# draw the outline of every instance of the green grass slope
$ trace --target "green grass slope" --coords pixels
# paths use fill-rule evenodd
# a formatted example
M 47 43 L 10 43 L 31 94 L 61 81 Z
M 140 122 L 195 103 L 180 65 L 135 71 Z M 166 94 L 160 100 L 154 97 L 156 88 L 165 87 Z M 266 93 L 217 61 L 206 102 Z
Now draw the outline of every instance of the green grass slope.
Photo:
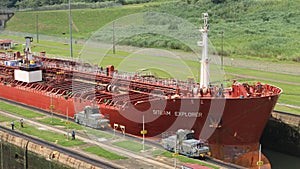
M 69 35 L 69 20 L 68 11 L 64 10 L 59 10 L 55 11 L 50 11 L 28 12 L 17 12 L 13 18 L 7 22 L 6 30 L 21 32 L 36 33 L 36 15 L 38 15 L 39 34 L 49 35 L 63 37 L 62 33 L 67 33 L 63 36 L 68 37 Z M 92 9 L 80 9 L 72 10 L 73 26 L 73 37 L 80 39 L 88 39 L 93 33 L 106 24 L 116 19 L 129 14 L 136 13 L 141 11 L 143 6 L 141 5 L 130 5 L 132 6 L 127 6 L 116 8 Z
M 210 16 L 209 21 L 211 29 L 209 34 L 211 40 L 218 51 L 221 52 L 222 41 L 221 32 L 224 31 L 224 53 L 228 55 L 236 54 L 237 55 L 245 55 L 256 56 L 274 59 L 275 60 L 291 60 L 299 62 L 300 60 L 300 50 L 299 45 L 300 37 L 298 31 L 300 27 L 300 13 L 299 9 L 300 5 L 300 0 L 289 1 L 283 0 L 259 0 L 255 1 L 243 0 L 228 0 L 224 3 L 214 4 L 209 0 L 200 0 L 192 5 L 181 1 L 163 4 L 158 7 L 153 7 L 151 10 L 168 13 L 184 18 L 196 25 L 202 26 L 201 13 L 208 12 Z
M 74 23 L 73 36 L 76 38 L 88 39 L 93 33 L 106 24 L 120 17 L 131 14 L 144 11 L 153 11 L 171 14 L 183 18 L 200 27 L 202 24 L 201 13 L 206 12 L 210 14 L 209 22 L 211 26 L 210 39 L 219 53 L 222 45 L 221 31 L 224 31 L 224 53 L 227 55 L 244 56 L 255 56 L 267 58 L 275 61 L 286 60 L 291 60 L 300 62 L 300 50 L 299 46 L 300 38 L 298 31 L 300 27 L 300 11 L 298 10 L 300 6 L 300 0 L 289 1 L 283 0 L 261 0 L 257 1 L 239 0 L 227 0 L 225 3 L 215 4 L 208 0 L 190 1 L 178 0 L 176 1 L 163 1 L 156 3 L 122 6 L 122 7 L 98 9 L 80 9 L 72 11 Z M 64 31 L 68 37 L 69 28 L 68 21 L 68 11 L 62 10 L 57 11 L 19 12 L 7 23 L 6 30 L 36 33 L 36 16 L 38 13 L 39 23 L 39 33 L 61 37 Z M 131 45 L 169 48 L 186 49 L 183 43 L 179 45 L 177 41 L 161 36 L 144 37 L 148 35 L 139 35 L 124 43 Z M 169 24 L 173 26 L 171 22 L 164 24 Z

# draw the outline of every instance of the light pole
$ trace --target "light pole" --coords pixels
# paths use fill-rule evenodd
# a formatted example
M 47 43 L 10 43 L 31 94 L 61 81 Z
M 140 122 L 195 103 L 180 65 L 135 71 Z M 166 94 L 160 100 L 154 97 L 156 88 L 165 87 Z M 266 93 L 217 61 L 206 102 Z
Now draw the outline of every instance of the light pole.
M 71 5 L 70 0 L 68 1 L 69 9 L 69 20 L 70 34 L 70 57 L 73 58 L 73 54 L 72 39 L 72 20 L 71 9 Z
M 177 165 L 177 154 L 178 156 L 177 151 L 177 143 L 178 137 L 178 133 L 176 133 L 175 141 L 174 150 L 174 168 L 176 169 Z
M 143 122 L 143 151 L 144 151 L 145 137 L 145 126 L 144 122 L 145 124 L 144 117 L 144 113 L 143 115 L 143 120 L 142 118 Z
M 53 102 L 53 96 L 51 93 L 50 98 L 51 96 L 50 104 L 51 118 L 51 123 L 53 123 L 53 107 L 54 109 Z
M 38 14 L 36 14 L 36 33 L 37 39 L 37 43 L 39 43 L 39 30 L 37 29 L 39 28 L 38 24 L 39 26 L 38 21 Z
M 66 114 L 67 118 L 66 116 L 67 120 L 66 122 L 67 128 L 67 140 L 69 140 L 69 127 L 68 114 L 68 106 L 66 110 Z
M 223 71 L 224 67 L 223 68 L 224 64 L 223 60 L 224 62 L 223 57 L 223 42 L 224 36 L 224 32 L 222 29 L 221 34 L 221 67 Z
M 4 165 L 3 156 L 3 147 L 2 143 L 3 145 L 1 138 L 0 140 L 1 148 L 0 146 L 1 152 L 0 151 L 1 155 L 0 153 L 1 158 L 1 169 L 4 169 Z
M 115 54 L 115 22 L 113 20 L 113 54 Z

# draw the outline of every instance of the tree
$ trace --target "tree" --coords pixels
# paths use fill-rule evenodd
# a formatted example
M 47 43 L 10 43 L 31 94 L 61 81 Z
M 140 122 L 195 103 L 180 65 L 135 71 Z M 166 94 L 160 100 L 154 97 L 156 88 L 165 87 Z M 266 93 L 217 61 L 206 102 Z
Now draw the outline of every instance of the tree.
M 22 0 L 24 1 L 17 2 L 15 5 L 16 7 L 21 8 L 36 8 L 40 6 L 42 6 L 41 1 L 37 0 Z
M 17 0 L 10 0 L 12 1 L 8 0 L 1 0 L 0 3 L 1 8 L 4 8 L 2 7 L 7 8 L 11 8 L 15 7 L 15 4 Z
M 216 4 L 224 3 L 226 0 L 212 0 L 210 1 Z

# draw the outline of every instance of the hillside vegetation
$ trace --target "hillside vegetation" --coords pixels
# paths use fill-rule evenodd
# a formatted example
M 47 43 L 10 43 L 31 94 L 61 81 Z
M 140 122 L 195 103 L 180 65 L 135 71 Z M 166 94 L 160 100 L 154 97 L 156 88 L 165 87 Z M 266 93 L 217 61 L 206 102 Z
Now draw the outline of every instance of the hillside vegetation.
M 153 11 L 167 13 L 186 19 L 198 27 L 202 25 L 201 13 L 208 12 L 210 16 L 209 21 L 211 29 L 210 34 L 210 39 L 216 50 L 220 53 L 222 44 L 222 31 L 224 36 L 224 54 L 239 57 L 253 56 L 267 58 L 274 61 L 285 60 L 300 62 L 300 38 L 299 34 L 300 22 L 300 11 L 298 10 L 300 6 L 300 0 L 289 1 L 283 0 L 259 0 L 255 1 L 243 0 L 228 0 L 224 1 L 198 0 L 180 0 L 178 1 L 162 1 L 145 5 L 134 5 L 111 8 L 99 9 L 77 9 L 72 11 L 74 26 L 74 30 L 73 34 L 74 38 L 88 39 L 92 34 L 107 23 L 123 16 L 139 12 L 148 11 Z M 62 10 L 54 11 L 24 12 L 17 12 L 15 15 L 7 24 L 6 30 L 35 33 L 36 31 L 36 15 L 38 15 L 39 21 L 39 33 L 49 35 L 62 37 L 63 31 L 68 37 L 68 11 Z M 152 36 L 142 34 L 123 41 L 124 44 L 145 47 L 157 47 L 189 50 L 185 45 L 171 38 L 167 38 L 163 36 Z M 161 24 L 170 24 L 170 28 L 176 31 L 176 26 L 172 25 L 169 21 L 162 21 Z
M 1 7 L 8 8 L 16 8 L 20 10 L 23 9 L 27 10 L 36 9 L 42 9 L 46 8 L 50 9 L 62 7 L 67 7 L 68 5 L 68 0 L 1 0 L 0 3 Z M 124 4 L 122 5 L 128 4 L 132 4 L 143 3 L 153 1 L 158 1 L 156 0 L 71 0 L 72 7 L 79 8 L 81 8 L 85 6 L 92 6 L 96 7 L 101 5 L 116 4 Z
M 300 13 L 299 9 L 300 5 L 300 0 L 291 1 L 281 0 L 259 0 L 255 1 L 243 0 L 227 0 L 223 3 L 215 4 L 208 0 L 200 0 L 196 2 L 188 4 L 185 2 L 173 2 L 150 8 L 154 11 L 170 13 L 170 14 L 184 18 L 196 25 L 202 26 L 201 13 L 208 12 L 210 16 L 209 21 L 211 29 L 210 32 L 210 39 L 219 52 L 221 51 L 222 41 L 222 37 L 221 33 L 223 30 L 224 40 L 224 55 L 246 55 L 270 58 L 277 60 L 291 60 L 300 62 L 300 36 L 299 32 L 300 24 Z
M 56 10 L 54 11 L 25 12 L 17 12 L 15 15 L 7 24 L 6 30 L 16 31 L 21 32 L 36 33 L 36 15 L 38 15 L 39 29 L 39 33 L 47 35 L 62 37 L 64 32 L 67 38 L 69 35 L 69 19 L 67 10 Z M 121 17 L 142 11 L 142 6 L 131 6 L 129 7 L 125 6 L 123 7 L 115 8 L 93 9 L 80 9 L 72 10 L 73 26 L 73 37 L 79 39 L 87 39 L 91 36 L 93 32 L 97 30 L 106 24 L 112 21 Z

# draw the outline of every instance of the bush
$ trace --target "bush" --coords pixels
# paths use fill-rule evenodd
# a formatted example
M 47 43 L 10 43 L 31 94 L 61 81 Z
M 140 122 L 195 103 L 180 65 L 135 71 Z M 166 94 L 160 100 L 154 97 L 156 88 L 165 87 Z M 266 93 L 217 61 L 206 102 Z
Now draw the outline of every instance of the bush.
M 22 5 L 23 4 L 18 4 L 19 10 L 22 11 L 34 11 L 38 10 L 42 11 L 51 10 L 65 10 L 69 8 L 69 5 L 65 3 L 63 4 L 45 5 L 44 6 L 40 5 L 30 5 L 26 4 Z M 116 6 L 120 5 L 118 4 L 113 1 L 104 1 L 106 2 L 102 2 L 90 3 L 80 2 L 72 3 L 71 6 L 72 9 L 76 9 L 93 8 L 104 8 Z

